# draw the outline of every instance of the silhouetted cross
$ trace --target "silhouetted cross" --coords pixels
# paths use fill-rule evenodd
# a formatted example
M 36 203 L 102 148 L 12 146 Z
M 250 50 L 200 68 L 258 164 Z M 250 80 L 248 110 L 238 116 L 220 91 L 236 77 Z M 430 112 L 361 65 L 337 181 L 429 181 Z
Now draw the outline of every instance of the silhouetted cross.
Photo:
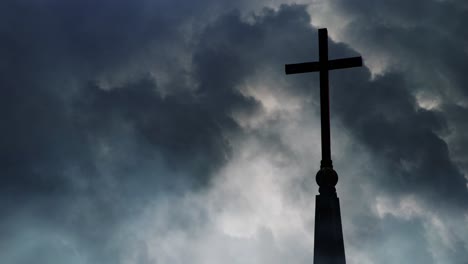
M 294 64 L 285 64 L 285 70 L 286 74 L 293 74 L 320 71 L 320 94 L 321 116 L 321 139 L 322 155 L 321 168 L 327 167 L 332 168 L 330 144 L 330 125 L 329 102 L 329 84 L 328 71 L 330 70 L 357 67 L 362 66 L 362 57 L 355 57 L 340 59 L 328 60 L 328 37 L 326 28 L 318 29 L 319 33 L 319 62 L 310 62 Z

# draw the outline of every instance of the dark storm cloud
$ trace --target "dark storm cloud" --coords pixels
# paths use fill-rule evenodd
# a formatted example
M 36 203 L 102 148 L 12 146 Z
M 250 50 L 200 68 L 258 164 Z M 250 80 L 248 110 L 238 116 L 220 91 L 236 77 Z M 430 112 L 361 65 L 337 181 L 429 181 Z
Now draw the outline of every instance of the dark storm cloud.
M 443 118 L 449 122 L 448 142 L 451 155 L 466 175 L 468 168 L 463 161 L 467 154 L 466 149 L 462 147 L 466 141 L 466 135 L 464 125 L 465 121 L 460 119 L 454 120 L 451 116 L 456 116 L 459 111 L 466 111 L 468 88 L 466 84 L 468 80 L 465 71 L 467 66 L 468 56 L 467 50 L 468 38 L 464 28 L 468 21 L 468 7 L 464 1 L 414 1 L 410 2 L 396 1 L 376 3 L 364 0 L 355 2 L 339 1 L 334 1 L 333 6 L 339 13 L 350 18 L 350 22 L 344 30 L 346 37 L 354 43 L 359 44 L 362 50 L 368 50 L 387 58 L 390 62 L 390 68 L 402 70 L 409 85 L 407 89 L 415 93 L 429 94 L 440 103 L 439 111 Z M 453 108 L 460 110 L 452 112 Z
M 201 186 L 208 181 L 212 171 L 222 165 L 230 155 L 229 136 L 241 132 L 231 116 L 233 110 L 239 109 L 247 113 L 257 108 L 255 100 L 247 98 L 235 89 L 245 76 L 253 73 L 259 63 L 268 64 L 269 60 L 258 62 L 259 52 L 262 59 L 274 57 L 276 50 L 267 50 L 262 54 L 266 32 L 281 25 L 282 20 L 291 20 L 290 27 L 299 26 L 303 30 L 307 28 L 308 17 L 303 8 L 286 9 L 278 16 L 269 10 L 260 27 L 241 22 L 239 13 L 230 14 L 206 30 L 194 52 L 193 78 L 198 84 L 196 91 L 172 92 L 164 96 L 159 93 L 158 80 L 146 75 L 114 87 L 101 87 L 98 81 L 99 74 L 111 72 L 130 61 L 151 45 L 162 47 L 168 42 L 179 40 L 180 36 L 173 36 L 176 26 L 166 17 L 149 18 L 141 15 L 145 7 L 121 2 L 113 3 L 111 10 L 105 5 L 91 3 L 69 4 L 50 2 L 49 4 L 11 3 L 3 11 L 4 41 L 0 44 L 3 56 L 1 101 L 2 129 L 1 194 L 3 215 L 1 231 L 10 235 L 1 242 L 5 250 L 2 254 L 8 263 L 47 263 L 67 259 L 71 262 L 90 261 L 100 263 L 118 263 L 122 261 L 126 242 L 114 241 L 113 233 L 133 215 L 137 215 L 151 199 L 187 186 Z M 177 214 L 172 219 L 171 225 L 187 226 L 192 223 L 183 220 L 186 216 Z M 240 41 L 246 46 L 232 45 Z M 174 86 L 185 84 L 172 82 Z
M 385 170 L 374 173 L 380 187 L 399 194 L 417 193 L 429 199 L 429 202 L 440 206 L 439 202 L 460 206 L 464 208 L 467 195 L 464 177 L 450 159 L 447 144 L 436 134 L 446 128 L 446 124 L 438 112 L 418 108 L 408 86 L 403 79 L 402 74 L 387 74 L 370 82 L 362 81 L 355 82 L 357 74 L 337 73 L 332 83 L 337 92 L 333 92 L 335 99 L 333 106 L 354 135 L 371 150 L 373 154 L 385 164 Z M 361 76 L 364 80 L 368 80 L 370 76 Z
M 358 180 L 373 183 L 377 193 L 384 193 L 393 197 L 415 196 L 435 212 L 451 214 L 455 217 L 463 217 L 458 213 L 465 211 L 468 194 L 466 188 L 466 180 L 455 163 L 451 160 L 447 144 L 438 134 L 448 131 L 446 118 L 440 111 L 423 109 L 418 104 L 413 92 L 412 83 L 408 79 L 407 73 L 394 69 L 372 79 L 369 71 L 364 68 L 333 72 L 331 78 L 333 116 L 341 120 L 352 135 L 370 154 L 374 163 L 368 165 L 378 169 Z M 291 7 L 283 6 L 277 14 L 266 9 L 262 16 L 255 17 L 253 24 L 242 22 L 238 14 L 231 15 L 221 18 L 216 25 L 208 29 L 209 40 L 210 53 L 204 53 L 205 61 L 209 58 L 220 57 L 234 68 L 239 65 L 256 65 L 257 72 L 269 65 L 281 65 L 285 62 L 301 61 L 317 53 L 317 47 L 312 38 L 302 38 L 302 36 L 316 36 L 316 31 L 308 25 L 309 19 L 301 6 Z M 292 81 L 295 87 L 290 92 L 313 97 L 314 108 L 317 104 L 318 93 L 317 80 L 315 76 L 304 76 Z M 396 220 L 394 224 L 386 223 L 392 220 L 388 216 L 380 226 L 393 230 L 399 228 L 413 230 L 420 240 L 424 239 L 421 219 L 410 222 Z M 427 254 L 427 244 L 411 241 L 419 245 L 408 252 L 401 252 L 400 256 L 428 263 L 434 261 Z M 330 57 L 356 56 L 355 52 L 342 44 L 337 44 L 330 41 Z M 382 230 L 369 235 L 374 239 L 383 240 L 389 230 Z M 272 69 L 271 76 L 283 74 L 282 67 Z M 281 144 L 279 138 L 273 137 L 270 142 L 271 145 Z M 236 69 L 236 72 L 248 72 L 249 68 Z M 377 220 L 361 218 L 366 222 L 374 222 Z M 462 247 L 457 254 L 466 254 Z M 230 67 L 225 70 L 231 73 L 234 69 Z M 223 76 L 229 83 L 232 78 Z M 404 236 L 397 235 L 399 239 L 405 240 Z M 268 42 L 268 49 L 263 45 Z M 298 42 L 300 46 L 293 45 Z
M 96 2 L 92 1 L 68 2 L 59 1 L 39 2 L 14 2 L 1 3 L 1 40 L 0 110 L 2 119 L 0 147 L 1 151 L 0 172 L 2 179 L 0 190 L 2 219 L 1 232 L 9 235 L 2 238 L 2 258 L 9 263 L 49 263 L 53 260 L 60 262 L 69 251 L 85 252 L 83 258 L 96 263 L 117 263 L 121 261 L 121 245 L 111 242 L 112 234 L 118 226 L 140 210 L 153 197 L 188 187 L 200 187 L 206 184 L 213 169 L 219 168 L 229 156 L 230 146 L 224 133 L 236 133 L 239 129 L 229 116 L 230 108 L 241 107 L 245 109 L 255 107 L 255 101 L 244 97 L 227 85 L 218 84 L 210 88 L 203 88 L 217 72 L 198 72 L 197 77 L 202 84 L 199 97 L 189 92 L 162 96 L 158 90 L 158 82 L 143 72 L 142 77 L 115 87 L 100 87 L 98 80 L 100 74 L 115 73 L 115 69 L 141 56 L 141 52 L 153 47 L 160 48 L 184 38 L 178 30 L 185 14 L 198 10 L 195 5 L 175 11 L 173 4 L 165 3 Z M 61 242 L 61 238 L 74 245 L 71 250 Z M 30 240 L 31 246 L 27 248 L 27 237 L 37 237 Z M 217 87 L 223 88 L 222 92 L 213 93 Z M 186 84 L 173 81 L 174 86 Z M 221 61 L 214 58 L 213 62 L 219 65 Z
M 467 202 L 466 180 L 450 156 L 457 160 L 462 160 L 466 150 L 463 146 L 465 135 L 462 119 L 452 120 L 455 114 L 466 107 L 460 106 L 450 106 L 466 100 L 466 76 L 463 72 L 467 65 L 468 55 L 464 49 L 468 40 L 462 29 L 468 10 L 462 1 L 436 1 L 372 3 L 368 1 L 349 2 L 336 0 L 332 5 L 341 13 L 350 16 L 351 22 L 346 27 L 344 34 L 365 49 L 369 49 L 389 58 L 391 63 L 390 70 L 396 73 L 387 73 L 371 82 L 369 89 L 364 81 L 362 85 L 349 82 L 344 85 L 336 85 L 337 89 L 346 88 L 336 93 L 337 100 L 336 107 L 342 107 L 345 121 L 357 135 L 364 142 L 376 153 L 380 153 L 394 175 L 387 184 L 399 186 L 394 190 L 419 189 L 428 196 L 440 196 L 437 200 L 462 205 Z M 441 109 L 425 110 L 418 107 L 414 96 L 421 91 L 432 93 L 443 103 Z M 458 150 L 450 153 L 446 142 L 439 137 L 448 133 L 452 136 L 450 148 Z M 346 73 L 337 73 L 338 78 L 346 78 Z M 452 114 L 450 109 L 460 109 Z M 347 97 L 340 97 L 344 92 Z M 354 92 L 349 92 L 350 87 Z
M 138 249 L 128 248 L 128 241 L 115 240 L 113 234 L 130 219 L 139 215 L 147 203 L 162 196 L 174 197 L 190 188 L 206 187 L 214 173 L 230 159 L 230 139 L 246 134 L 232 117 L 233 112 L 242 111 L 247 115 L 262 111 L 260 103 L 237 90 L 245 80 L 263 70 L 269 70 L 273 76 L 283 76 L 283 64 L 317 58 L 316 30 L 310 26 L 310 19 L 304 6 L 283 6 L 277 11 L 267 9 L 245 21 L 239 12 L 228 12 L 193 34 L 187 49 L 191 60 L 190 79 L 195 88 L 189 86 L 183 76 L 172 73 L 165 89 L 160 78 L 143 71 L 116 84 L 104 85 L 100 83 L 101 75 L 118 75 L 126 72 L 126 66 L 140 60 L 145 66 L 151 58 L 175 72 L 180 68 L 166 49 L 188 37 L 180 29 L 190 19 L 196 20 L 205 13 L 203 4 L 164 1 L 131 3 L 127 1 L 105 2 L 81 1 L 77 3 L 58 1 L 46 2 L 4 2 L 0 8 L 2 40 L 0 44 L 0 81 L 1 149 L 0 172 L 2 179 L 0 190 L 2 219 L 0 231 L 10 235 L 0 246 L 8 250 L 9 263 L 48 263 L 67 259 L 74 262 L 121 263 L 128 251 L 134 250 L 141 254 L 140 261 L 150 263 L 144 241 Z M 437 112 L 419 109 L 402 72 L 392 72 L 370 81 L 370 73 L 364 68 L 332 74 L 332 112 L 358 140 L 388 172 L 375 174 L 374 184 L 381 190 L 395 195 L 414 194 L 429 203 L 455 204 L 463 208 L 467 193 L 463 177 L 449 158 L 446 143 L 437 136 L 437 132 L 446 129 L 445 117 Z M 307 109 L 317 109 L 318 87 L 316 73 L 301 77 L 288 79 L 290 93 L 313 98 Z M 188 213 L 172 208 L 166 228 L 189 228 L 196 221 Z M 273 130 L 258 134 L 275 151 L 289 151 Z M 421 235 L 421 223 L 412 223 L 386 218 L 390 230 L 404 227 Z M 330 57 L 355 56 L 355 52 L 344 45 L 330 42 Z M 413 249 L 418 258 L 427 253 L 422 243 Z M 387 230 L 369 234 L 369 240 L 385 237 Z M 156 55 L 147 59 L 145 53 L 156 49 Z M 461 114 L 454 116 L 454 120 L 464 120 Z M 369 216 L 368 222 L 376 221 L 376 216 Z M 404 232 L 394 240 L 405 239 Z M 453 110 L 463 114 L 464 108 Z M 33 236 L 31 244 L 25 243 Z
M 450 204 L 463 207 L 468 199 L 464 177 L 450 159 L 447 145 L 437 134 L 448 129 L 444 117 L 440 112 L 427 110 L 418 107 L 410 84 L 407 80 L 404 72 L 394 71 L 372 80 L 369 72 L 364 68 L 332 72 L 332 101 L 333 113 L 343 120 L 350 132 L 366 146 L 385 167 L 384 172 L 376 172 L 375 180 L 382 190 L 401 195 L 415 193 L 427 199 L 428 203 L 446 206 Z M 237 65 L 256 65 L 257 69 L 271 65 L 280 65 L 284 62 L 301 61 L 305 58 L 316 56 L 317 50 L 316 41 L 311 37 L 317 32 L 308 26 L 309 18 L 299 5 L 294 8 L 283 8 L 276 16 L 268 10 L 251 25 L 241 22 L 238 17 L 232 15 L 220 20 L 215 28 L 209 29 L 207 34 L 211 36 L 209 45 L 214 46 L 212 54 L 205 54 L 206 58 L 221 56 L 229 56 L 243 63 L 226 63 L 227 71 L 232 71 Z M 296 77 L 303 82 L 294 84 L 296 88 L 308 90 L 294 91 L 303 94 L 313 94 L 314 98 L 318 98 L 317 88 L 311 87 L 311 80 L 316 84 L 316 76 Z M 336 58 L 357 55 L 343 44 L 335 44 L 330 41 L 330 58 Z M 280 68 L 276 68 L 272 74 L 283 74 Z M 249 68 L 244 66 L 236 70 L 249 72 Z M 269 49 L 262 48 L 263 43 L 269 43 Z M 274 31 L 281 32 L 274 38 Z
M 464 216 L 460 212 L 466 211 L 466 202 L 468 198 L 465 178 L 450 156 L 447 144 L 439 135 L 448 132 L 447 116 L 440 111 L 423 109 L 418 104 L 414 94 L 413 84 L 408 76 L 408 72 L 394 69 L 372 79 L 369 71 L 365 69 L 352 69 L 350 70 L 333 72 L 331 76 L 332 98 L 332 112 L 335 118 L 339 118 L 357 141 L 361 145 L 372 155 L 374 164 L 368 164 L 378 170 L 369 175 L 363 176 L 360 181 L 373 182 L 377 193 L 384 193 L 393 197 L 415 196 L 435 212 L 452 215 L 457 218 Z M 242 22 L 235 16 L 228 16 L 218 21 L 218 28 L 210 28 L 210 46 L 219 47 L 210 49 L 225 52 L 248 65 L 256 64 L 258 69 L 271 65 L 281 65 L 285 62 L 302 61 L 318 51 L 312 37 L 304 39 L 300 36 L 314 36 L 317 32 L 308 26 L 308 16 L 301 11 L 301 7 L 291 8 L 284 7 L 275 15 L 266 10 L 263 17 L 258 17 L 253 25 Z M 305 76 L 293 81 L 296 88 L 308 90 L 290 90 L 292 92 L 313 97 L 317 104 L 318 93 L 316 77 Z M 403 221 L 396 220 L 394 224 L 386 223 L 392 220 L 387 217 L 379 226 L 393 230 L 403 229 L 414 230 L 420 240 L 424 240 L 421 220 Z M 399 252 L 400 256 L 424 263 L 429 263 L 433 261 L 428 255 L 426 242 L 418 243 L 413 240 L 418 246 L 406 252 Z M 356 56 L 354 52 L 344 45 L 330 42 L 330 57 Z M 385 241 L 387 230 L 381 230 L 370 235 L 374 239 Z M 457 259 L 456 255 L 467 255 L 462 246 L 453 257 L 446 259 Z M 437 46 L 443 43 L 433 42 L 431 38 L 422 38 L 428 41 L 428 46 Z M 282 68 L 272 69 L 272 76 L 282 74 Z M 362 218 L 364 222 L 375 222 L 376 220 Z M 430 61 L 439 61 L 444 58 L 436 57 Z M 279 144 L 273 136 L 272 145 Z M 398 234 L 396 239 L 407 239 Z M 267 42 L 270 49 L 261 46 Z M 299 42 L 301 46 L 291 46 Z M 453 53 L 457 53 L 460 49 L 454 49 Z M 409 42 L 408 36 L 402 38 Z M 222 41 L 216 40 L 217 35 Z M 397 247 L 397 241 L 393 247 Z
M 255 104 L 249 99 L 245 99 L 237 93 L 226 90 L 223 102 L 207 98 L 200 100 L 186 93 L 180 100 L 177 95 L 163 99 L 157 92 L 158 83 L 143 71 L 142 81 L 128 84 L 124 82 L 116 91 L 105 92 L 99 89 L 99 74 L 115 71 L 154 45 L 159 49 L 184 38 L 178 28 L 189 18 L 188 13 L 198 11 L 198 5 L 186 5 L 175 12 L 175 7 L 167 2 L 131 4 L 127 1 L 102 2 L 86 1 L 75 2 L 49 1 L 43 2 L 7 1 L 2 3 L 2 38 L 0 49 L 2 59 L 1 70 L 3 135 L 2 139 L 3 169 L 8 183 L 2 187 L 17 194 L 22 191 L 29 194 L 45 191 L 68 192 L 66 180 L 59 175 L 71 163 L 78 163 L 77 167 L 90 173 L 95 170 L 89 145 L 97 137 L 110 137 L 119 130 L 113 122 L 128 121 L 152 144 L 162 151 L 169 151 L 163 157 L 191 156 L 199 148 L 217 150 L 211 140 L 220 141 L 213 133 L 218 133 L 221 127 L 229 122 L 225 115 L 236 102 L 246 100 L 245 106 Z M 221 155 L 206 155 L 215 165 Z M 213 119 L 201 117 L 212 112 Z M 157 120 L 148 119 L 153 112 Z M 235 129 L 235 125 L 230 123 L 229 128 Z M 209 79 L 201 73 L 200 78 Z M 164 61 L 169 58 L 155 58 Z M 172 82 L 173 86 L 183 85 Z M 220 107 L 226 110 L 217 111 Z

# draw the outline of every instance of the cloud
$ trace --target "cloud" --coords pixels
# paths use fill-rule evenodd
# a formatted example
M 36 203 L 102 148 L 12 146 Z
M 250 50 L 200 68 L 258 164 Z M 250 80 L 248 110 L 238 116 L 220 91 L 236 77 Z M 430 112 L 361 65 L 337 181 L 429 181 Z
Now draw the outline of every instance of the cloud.
M 59 263 L 63 260 L 73 263 L 211 263 L 312 262 L 314 196 L 316 192 L 314 177 L 319 164 L 318 75 L 284 76 L 283 64 L 317 59 L 315 18 L 307 13 L 318 6 L 289 5 L 248 13 L 249 4 L 241 3 L 241 11 L 232 11 L 233 5 L 220 12 L 221 6 L 208 1 L 197 4 L 158 2 L 75 3 L 67 4 L 51 1 L 46 4 L 14 2 L 0 9 L 11 27 L 0 47 L 8 67 L 2 66 L 0 113 L 3 119 L 0 169 L 3 176 L 0 192 L 2 213 L 8 216 L 0 221 L 0 230 L 11 235 L 0 241 L 7 251 L 0 254 L 9 263 Z M 389 67 L 377 74 L 372 66 L 331 73 L 333 153 L 340 180 L 338 191 L 341 200 L 347 259 L 352 263 L 398 262 L 403 263 L 434 263 L 463 259 L 467 252 L 467 234 L 459 230 L 466 222 L 466 181 L 462 174 L 464 147 L 453 147 L 464 140 L 462 133 L 464 106 L 453 102 L 451 96 L 439 96 L 440 106 L 425 110 L 418 105 L 417 92 L 429 90 L 409 77 L 408 72 Z M 378 37 L 352 38 L 348 27 L 337 34 L 359 50 L 372 44 Z M 357 52 L 348 45 L 330 41 L 330 57 L 356 56 Z M 389 46 L 369 50 L 386 58 Z M 352 13 L 353 24 L 365 15 Z M 413 54 L 403 48 L 398 54 Z M 396 59 L 395 65 L 407 65 Z

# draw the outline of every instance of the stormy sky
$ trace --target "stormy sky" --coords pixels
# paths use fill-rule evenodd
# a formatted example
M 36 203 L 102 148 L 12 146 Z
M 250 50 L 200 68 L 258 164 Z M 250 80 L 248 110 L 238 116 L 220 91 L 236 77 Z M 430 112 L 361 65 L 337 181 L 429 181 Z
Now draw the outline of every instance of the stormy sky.
M 339 178 L 337 189 L 340 200 L 347 262 L 364 264 L 407 263 L 468 264 L 468 85 L 468 4 L 462 0 L 373 1 L 369 0 L 252 1 L 204 0 L 102 0 L 2 0 L 0 6 L 0 262 L 7 264 L 255 264 L 312 263 L 315 201 L 318 189 L 314 179 L 320 163 L 319 74 L 284 75 L 284 64 L 318 60 L 317 28 L 328 27 L 330 59 L 362 55 L 365 67 L 330 72 L 332 156 Z

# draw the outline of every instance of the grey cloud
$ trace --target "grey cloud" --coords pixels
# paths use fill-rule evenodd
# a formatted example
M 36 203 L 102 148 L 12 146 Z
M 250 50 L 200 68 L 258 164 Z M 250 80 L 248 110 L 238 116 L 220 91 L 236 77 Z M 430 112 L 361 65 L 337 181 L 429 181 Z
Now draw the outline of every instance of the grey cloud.
M 51 1 L 49 5 L 12 3 L 2 11 L 11 28 L 3 28 L 7 40 L 0 43 L 0 54 L 7 58 L 1 68 L 1 76 L 2 158 L 0 167 L 3 183 L 0 192 L 2 211 L 9 216 L 2 220 L 0 230 L 12 236 L 0 242 L 7 246 L 10 256 L 14 250 L 23 251 L 21 258 L 13 256 L 10 263 L 20 263 L 34 258 L 45 263 L 79 251 L 69 261 L 99 263 L 122 263 L 127 254 L 138 254 L 140 263 L 151 263 L 149 244 L 132 237 L 118 237 L 123 229 L 146 211 L 149 204 L 165 199 L 176 201 L 187 192 L 202 191 L 211 186 L 212 177 L 231 160 L 232 138 L 255 137 L 265 145 L 265 152 L 279 152 L 293 160 L 295 153 L 282 139 L 278 131 L 244 131 L 232 117 L 234 111 L 244 111 L 247 116 L 264 111 L 260 102 L 237 89 L 251 77 L 267 71 L 272 80 L 284 80 L 283 64 L 316 59 L 316 33 L 304 6 L 283 6 L 277 11 L 268 9 L 245 20 L 239 12 L 228 12 L 196 30 L 187 46 L 182 45 L 189 55 L 191 84 L 178 75 L 171 72 L 168 94 L 161 93 L 162 80 L 140 69 L 136 75 L 107 87 L 98 82 L 101 74 L 116 75 L 128 72 L 127 66 L 141 59 L 143 64 L 151 66 L 150 59 L 178 70 L 180 62 L 169 63 L 177 54 L 164 54 L 172 44 L 187 38 L 179 28 L 191 19 L 196 19 L 210 3 L 197 5 L 180 2 L 180 9 L 170 2 L 64 3 Z M 438 132 L 447 130 L 446 116 L 434 111 L 418 109 L 404 73 L 396 71 L 371 80 L 369 72 L 365 68 L 332 73 L 332 113 L 369 154 L 382 171 L 375 180 L 366 175 L 359 180 L 371 182 L 375 192 L 399 196 L 413 194 L 428 204 L 455 205 L 465 211 L 466 190 L 464 178 L 450 158 L 445 142 L 438 137 Z M 413 222 L 371 215 L 352 215 L 354 223 L 375 223 L 375 230 L 357 232 L 350 239 L 364 245 L 357 250 L 372 250 L 386 241 L 386 235 L 400 229 L 394 236 L 395 241 L 414 239 L 413 252 L 404 252 L 399 255 L 430 264 L 423 235 L 425 230 L 417 220 Z M 164 229 L 185 232 L 195 237 L 192 230 L 211 222 L 204 209 L 184 207 L 175 202 L 165 214 Z M 287 78 L 287 87 L 272 87 L 297 96 L 313 98 L 303 109 L 316 114 L 318 93 L 317 75 Z M 330 57 L 353 56 L 357 53 L 344 45 L 330 42 Z M 258 235 L 260 252 L 268 252 L 274 241 L 267 229 Z M 51 234 L 27 249 L 24 243 L 29 234 Z M 241 252 L 253 252 L 236 239 L 221 237 Z M 278 116 L 270 121 L 272 126 L 286 121 Z M 144 58 L 147 50 L 157 50 L 156 55 Z M 453 122 L 460 122 L 464 116 L 453 114 Z M 181 259 L 191 254 L 181 251 Z M 459 256 L 467 255 L 461 246 Z M 304 262 L 311 256 L 301 251 L 304 255 Z M 373 259 L 386 254 L 377 252 Z M 28 21 L 19 18 L 31 17 Z
M 1 209 L 3 216 L 0 229 L 10 236 L 1 238 L 6 252 L 1 253 L 9 263 L 23 263 L 34 259 L 39 263 L 61 262 L 62 256 L 71 252 L 60 241 L 67 241 L 85 255 L 76 262 L 119 263 L 124 257 L 118 253 L 123 245 L 113 241 L 113 233 L 133 215 L 138 215 L 149 201 L 166 193 L 202 187 L 208 183 L 212 171 L 222 165 L 229 156 L 229 143 L 222 132 L 237 133 L 239 129 L 226 113 L 237 104 L 244 107 L 255 107 L 255 101 L 226 90 L 223 98 L 205 97 L 200 100 L 190 93 L 162 96 L 158 91 L 158 82 L 144 73 L 135 80 L 105 92 L 96 81 L 101 73 L 113 73 L 150 46 L 159 43 L 163 46 L 183 37 L 174 33 L 181 22 L 178 16 L 182 13 L 158 12 L 148 17 L 147 5 L 124 2 L 102 3 L 89 2 L 69 3 L 51 1 L 46 3 L 25 3 L 15 2 L 2 4 L 3 35 L 0 47 L 3 62 L 0 83 L 2 87 L 1 106 L 2 125 L 1 156 Z M 173 8 L 170 4 L 159 3 L 152 7 Z M 35 237 L 28 248 L 28 236 Z
M 374 54 L 390 61 L 391 68 L 404 72 L 405 79 L 410 85 L 406 88 L 413 94 L 421 93 L 430 95 L 429 99 L 437 101 L 439 113 L 449 124 L 449 134 L 440 134 L 449 145 L 449 150 L 454 159 L 461 161 L 466 154 L 460 148 L 465 140 L 465 136 L 463 122 L 453 120 L 451 110 L 458 107 L 466 108 L 467 94 L 465 69 L 467 59 L 466 46 L 468 39 L 463 27 L 466 22 L 468 8 L 463 1 L 414 1 L 410 2 L 396 1 L 385 3 L 380 3 L 369 1 L 348 2 L 344 1 L 336 1 L 331 4 L 337 13 L 348 18 L 350 22 L 344 28 L 342 33 L 349 42 L 358 46 L 363 53 Z M 467 167 L 458 162 L 462 171 L 466 175 Z
M 346 71 L 340 71 L 332 74 L 332 111 L 336 117 L 340 119 L 355 139 L 369 151 L 374 164 L 367 164 L 376 170 L 370 175 L 364 175 L 358 181 L 373 182 L 376 193 L 399 197 L 414 195 L 435 212 L 442 214 L 449 214 L 456 218 L 463 217 L 467 199 L 466 180 L 455 163 L 451 160 L 447 144 L 439 135 L 447 131 L 446 117 L 438 111 L 422 109 L 418 106 L 412 90 L 412 83 L 403 71 L 392 70 L 372 80 L 370 73 L 365 69 L 354 69 Z M 228 34 L 227 40 L 220 44 L 221 50 L 235 54 L 238 60 L 248 57 L 243 65 L 251 65 L 254 57 L 260 68 L 262 60 L 277 66 L 287 62 L 301 61 L 317 51 L 312 40 L 303 40 L 301 36 L 313 36 L 316 32 L 312 28 L 298 26 L 289 28 L 290 24 L 283 24 L 279 21 L 298 21 L 291 18 L 303 18 L 297 14 L 288 19 L 286 15 L 294 9 L 283 7 L 277 15 L 261 17 L 252 26 L 227 18 L 220 20 L 222 24 L 229 22 L 231 26 L 221 26 L 225 30 L 209 34 L 213 36 Z M 318 98 L 318 90 L 310 81 L 317 82 L 316 78 L 307 76 L 291 81 L 299 90 L 292 89 L 291 92 Z M 342 44 L 330 43 L 330 57 L 355 56 L 354 52 Z M 432 262 L 424 243 L 418 243 L 417 253 L 408 253 L 407 257 L 413 259 L 421 258 L 420 263 Z M 397 220 L 392 228 L 385 222 L 380 224 L 383 228 L 404 229 L 409 223 Z M 271 56 L 266 49 L 261 49 L 260 37 L 264 43 L 279 43 L 284 46 L 273 47 Z M 424 240 L 423 232 L 429 232 L 421 227 L 420 220 L 413 220 L 420 227 L 412 230 Z M 276 25 L 275 29 L 282 33 L 276 38 L 269 34 L 269 25 Z M 385 241 L 385 232 L 370 234 L 375 239 Z M 251 37 L 245 39 L 237 32 L 253 32 Z M 295 41 L 303 46 L 297 48 L 289 46 Z M 252 54 L 247 51 L 259 49 L 263 50 L 259 53 Z M 228 28 L 246 28 L 243 30 L 229 31 Z M 272 72 L 279 75 L 282 69 L 278 68 Z M 308 22 L 307 15 L 299 24 Z M 245 47 L 242 52 L 237 51 L 238 46 Z M 289 34 L 300 37 L 288 39 Z M 287 50 L 276 56 L 272 53 Z M 233 48 L 229 42 L 238 43 Z M 407 253 L 402 253 L 398 256 L 403 257 Z M 212 40 L 211 45 L 218 43 Z
M 438 201 L 464 207 L 467 196 L 464 177 L 450 159 L 447 145 L 442 139 L 438 137 L 437 132 L 444 130 L 446 125 L 439 113 L 417 108 L 415 101 L 400 74 L 387 74 L 370 82 L 355 82 L 357 74 L 337 73 L 335 79 L 336 87 L 334 107 L 344 122 L 359 139 L 378 157 L 386 164 L 386 170 L 376 173 L 383 188 L 400 193 L 418 193 L 430 199 L 430 203 L 434 203 L 440 205 Z M 370 78 L 366 75 L 365 80 Z

